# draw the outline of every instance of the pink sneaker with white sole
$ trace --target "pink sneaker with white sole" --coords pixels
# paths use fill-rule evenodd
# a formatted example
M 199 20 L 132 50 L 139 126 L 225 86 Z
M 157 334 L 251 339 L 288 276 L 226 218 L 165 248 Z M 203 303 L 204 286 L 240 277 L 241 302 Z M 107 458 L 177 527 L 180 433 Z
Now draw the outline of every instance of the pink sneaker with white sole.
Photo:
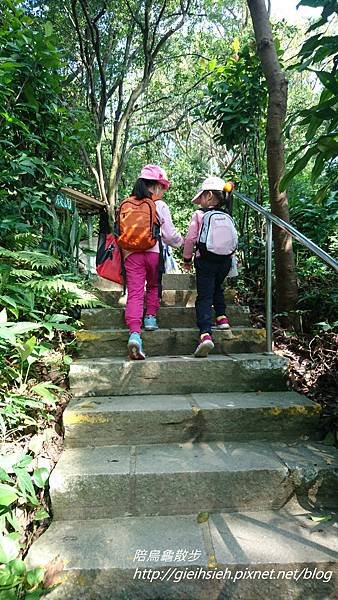
M 230 326 L 228 318 L 224 315 L 221 316 L 217 317 L 216 318 L 216 322 L 214 327 L 221 330 L 230 329 Z
M 201 335 L 196 349 L 194 353 L 194 356 L 198 358 L 203 357 L 207 357 L 210 352 L 214 347 L 214 343 L 213 343 L 211 335 L 208 333 L 206 333 Z

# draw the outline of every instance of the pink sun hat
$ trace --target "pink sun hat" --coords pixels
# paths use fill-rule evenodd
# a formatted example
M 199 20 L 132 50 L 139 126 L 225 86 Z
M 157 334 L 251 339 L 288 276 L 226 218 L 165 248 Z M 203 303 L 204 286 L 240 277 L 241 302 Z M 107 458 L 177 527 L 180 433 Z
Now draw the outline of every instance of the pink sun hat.
M 214 176 L 210 176 L 204 180 L 200 188 L 197 193 L 192 200 L 192 204 L 200 204 L 200 198 L 201 194 L 205 191 L 224 191 L 225 181 L 218 177 Z
M 170 183 L 165 170 L 156 165 L 148 164 L 143 167 L 139 176 L 139 178 L 150 180 L 157 181 L 165 187 L 165 189 L 169 189 Z

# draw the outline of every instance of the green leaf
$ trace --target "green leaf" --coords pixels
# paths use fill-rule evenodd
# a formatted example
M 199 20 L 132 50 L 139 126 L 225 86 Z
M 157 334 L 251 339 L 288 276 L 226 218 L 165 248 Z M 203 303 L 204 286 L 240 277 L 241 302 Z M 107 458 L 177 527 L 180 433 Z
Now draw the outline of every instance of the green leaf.
M 240 42 L 239 38 L 235 38 L 232 43 L 231 46 L 231 47 L 235 54 L 237 54 L 239 50 L 240 46 Z
M 49 512 L 44 509 L 43 508 L 36 511 L 33 518 L 34 521 L 38 521 L 46 519 L 50 517 Z
M 11 511 L 7 513 L 6 514 L 6 518 L 15 531 L 20 533 L 20 537 L 22 534 L 22 528 L 14 512 L 15 511 Z
M 0 483 L 0 506 L 10 506 L 13 502 L 17 500 L 18 496 L 18 495 L 14 487 L 10 486 L 9 485 L 4 483 Z
M 44 569 L 40 567 L 35 567 L 37 568 L 32 569 L 27 572 L 26 578 L 27 582 L 30 587 L 34 587 L 36 586 L 43 581 L 44 577 Z
M 333 517 L 332 514 L 328 514 L 324 515 L 310 515 L 310 519 L 316 522 L 326 522 L 332 520 Z
M 33 480 L 36 486 L 40 488 L 44 488 L 49 477 L 49 472 L 47 468 L 43 467 L 34 470 L 33 476 Z
M 7 535 L 0 534 L 0 563 L 6 564 L 14 559 L 18 556 L 20 548 L 19 543 L 15 540 L 12 539 Z
M 50 391 L 50 389 L 59 389 L 58 387 L 53 384 L 49 382 L 44 382 L 36 385 L 31 388 L 32 391 L 36 394 L 43 398 L 47 403 L 54 404 L 57 398 L 55 394 Z
M 24 575 L 26 572 L 26 566 L 23 560 L 19 559 L 13 559 L 15 560 L 9 562 L 8 565 L 11 571 L 18 575 Z
M 4 591 L 0 591 L 0 600 L 17 600 L 17 595 L 16 590 L 12 589 L 8 589 Z
M 46 590 L 40 589 L 37 590 L 32 591 L 34 592 L 27 592 L 24 598 L 24 600 L 38 600 L 44 595 Z
M 53 26 L 51 22 L 49 21 L 47 21 L 44 26 L 45 34 L 46 37 L 50 37 L 53 33 Z
M 15 577 L 8 566 L 6 566 L 2 565 L 0 569 L 0 589 L 9 588 L 10 586 L 11 588 L 14 583 L 16 578 Z M 0 593 L 0 597 L 1 599 L 1 595 L 5 592 L 3 591 L 1 592 Z M 9 591 L 11 590 L 7 590 L 5 591 Z
M 329 72 L 323 71 L 314 71 L 321 82 L 334 96 L 338 96 L 338 84 L 337 77 L 333 74 Z
M 317 145 L 320 151 L 325 152 L 325 151 L 329 151 L 335 154 L 337 153 L 338 155 L 338 147 L 337 136 L 323 136 L 317 141 Z
M 319 153 L 316 158 L 314 166 L 312 170 L 311 176 L 312 182 L 315 182 L 319 177 L 323 171 L 325 164 L 325 156 L 321 153 Z
M 5 470 L 1 466 L 0 468 L 0 481 L 5 481 L 9 482 L 13 481 L 11 479 Z
M 72 364 L 73 360 L 71 356 L 69 355 L 64 355 L 63 359 L 63 363 L 68 366 L 71 364 Z
M 210 61 L 209 60 L 208 67 L 210 71 L 214 71 L 217 65 L 217 60 L 218 59 L 214 58 Z
M 37 109 L 39 108 L 39 104 L 34 94 L 34 90 L 30 83 L 26 83 L 26 84 L 23 89 L 23 93 L 26 98 L 28 102 L 33 108 Z M 29 165 L 33 165 L 33 175 L 35 170 L 35 166 L 33 162 L 31 160 L 28 164 L 28 162 L 24 163 L 28 166 Z M 21 160 L 21 164 L 23 164 L 22 162 Z M 32 171 L 27 171 L 30 172 Z
M 301 158 L 296 161 L 293 167 L 282 179 L 279 187 L 280 191 L 284 191 L 289 183 L 297 174 L 301 172 L 308 163 L 311 158 L 317 151 L 316 147 L 312 145 L 307 151 Z
M 17 479 L 17 484 L 19 489 L 23 495 L 25 499 L 34 505 L 38 505 L 38 502 L 33 485 L 32 480 L 28 472 L 24 469 L 14 468 L 14 472 L 16 473 Z
M 33 461 L 33 457 L 31 455 L 27 454 L 23 454 L 20 458 L 15 464 L 14 466 L 17 468 L 25 468 Z
M 33 336 L 27 340 L 23 345 L 22 348 L 18 347 L 18 349 L 20 356 L 22 362 L 23 362 L 28 359 L 29 356 L 31 355 L 35 348 L 36 342 L 37 340 L 35 336 Z

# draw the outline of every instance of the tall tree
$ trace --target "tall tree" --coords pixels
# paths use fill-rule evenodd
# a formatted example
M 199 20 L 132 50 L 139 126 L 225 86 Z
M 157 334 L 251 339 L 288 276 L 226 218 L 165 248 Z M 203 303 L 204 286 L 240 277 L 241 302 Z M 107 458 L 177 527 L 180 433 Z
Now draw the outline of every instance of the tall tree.
M 170 38 L 183 26 L 192 0 L 185 0 L 173 2 L 166 0 L 146 0 L 140 3 L 133 0 L 94 2 L 89 4 L 87 0 L 67 0 L 66 5 L 77 43 L 78 52 L 77 63 L 78 73 L 86 89 L 87 105 L 93 117 L 96 133 L 95 162 L 92 162 L 88 148 L 82 147 L 82 155 L 88 167 L 94 176 L 102 199 L 108 202 L 113 212 L 118 184 L 120 180 L 129 139 L 132 118 L 138 103 L 148 87 L 162 53 Z M 107 147 L 110 155 L 107 162 Z
M 287 107 L 288 82 L 284 72 L 279 62 L 273 37 L 267 9 L 264 0 L 247 0 L 256 39 L 257 51 L 261 61 L 268 88 L 268 103 L 266 133 L 267 155 L 267 164 L 270 201 L 272 212 L 277 216 L 288 222 L 289 218 L 288 199 L 286 193 L 280 191 L 280 183 L 285 171 L 285 153 L 283 137 L 283 128 L 285 120 Z M 290 313 L 295 310 L 298 297 L 298 290 L 291 236 L 282 229 L 275 227 L 274 232 L 276 283 L 276 303 L 277 311 Z

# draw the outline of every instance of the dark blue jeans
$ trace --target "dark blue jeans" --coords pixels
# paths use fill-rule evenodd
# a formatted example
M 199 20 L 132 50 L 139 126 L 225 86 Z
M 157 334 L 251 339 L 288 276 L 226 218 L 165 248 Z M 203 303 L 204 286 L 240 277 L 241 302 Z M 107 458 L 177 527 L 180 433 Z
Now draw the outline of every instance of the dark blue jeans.
M 225 314 L 225 306 L 224 294 L 221 286 L 231 267 L 231 256 L 225 256 L 219 261 L 212 261 L 206 258 L 196 257 L 194 262 L 196 271 L 197 296 L 195 304 L 197 324 L 201 333 L 211 333 L 212 319 L 212 308 L 213 306 L 217 317 Z

